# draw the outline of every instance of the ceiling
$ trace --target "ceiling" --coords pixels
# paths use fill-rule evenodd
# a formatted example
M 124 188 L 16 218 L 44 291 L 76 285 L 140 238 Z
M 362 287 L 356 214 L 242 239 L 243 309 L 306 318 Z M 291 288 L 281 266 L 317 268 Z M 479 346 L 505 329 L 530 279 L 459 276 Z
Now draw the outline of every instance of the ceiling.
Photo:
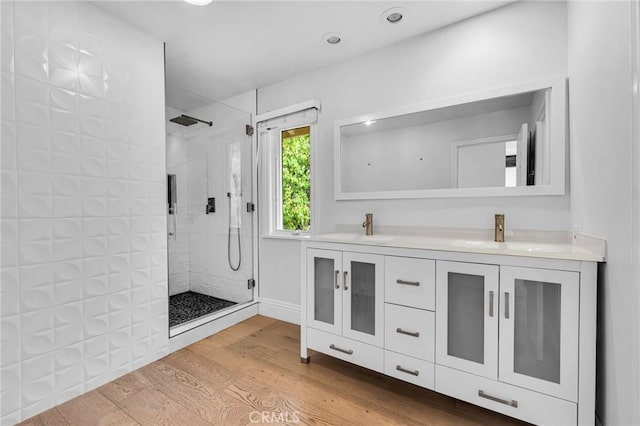
M 141 29 L 145 32 L 166 42 L 166 88 L 167 105 L 186 111 L 206 105 L 307 72 L 449 25 L 509 3 L 514 0 L 424 1 L 228 1 L 216 1 L 205 7 L 194 6 L 179 0 L 163 1 L 94 1 L 98 6 Z M 391 24 L 381 17 L 384 11 L 397 7 L 402 8 L 403 18 L 399 23 Z M 328 32 L 338 32 L 344 41 L 333 47 L 321 39 Z

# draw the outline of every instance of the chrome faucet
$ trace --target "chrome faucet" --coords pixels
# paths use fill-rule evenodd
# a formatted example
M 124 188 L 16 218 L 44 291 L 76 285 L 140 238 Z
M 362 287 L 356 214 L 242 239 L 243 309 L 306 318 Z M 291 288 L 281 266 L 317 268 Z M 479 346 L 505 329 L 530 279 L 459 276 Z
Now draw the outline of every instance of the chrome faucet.
M 365 235 L 369 236 L 373 235 L 373 213 L 366 213 L 365 216 L 365 220 L 361 226 L 365 228 Z
M 495 219 L 494 240 L 497 242 L 504 242 L 504 229 L 505 215 L 503 214 L 497 214 L 495 215 Z

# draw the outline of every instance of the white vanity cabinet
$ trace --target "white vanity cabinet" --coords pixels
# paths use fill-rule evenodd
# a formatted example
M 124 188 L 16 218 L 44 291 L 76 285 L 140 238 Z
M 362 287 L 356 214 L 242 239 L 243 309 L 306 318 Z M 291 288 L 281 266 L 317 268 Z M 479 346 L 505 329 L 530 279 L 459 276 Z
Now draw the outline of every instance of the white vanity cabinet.
M 535 424 L 593 425 L 595 418 L 595 353 L 597 260 L 478 253 L 363 244 L 334 243 L 309 240 L 302 245 L 305 253 L 301 345 L 301 358 L 308 361 L 307 348 L 313 349 L 420 386 Z
M 578 390 L 579 273 L 554 270 L 457 262 L 437 261 L 437 330 L 436 334 L 437 360 L 436 376 L 440 378 L 436 385 L 436 390 L 493 409 L 499 406 L 501 412 L 531 421 L 539 418 L 538 410 L 554 407 L 550 421 L 560 424 L 574 423 Z M 541 395 L 527 394 L 502 383 L 538 392 Z M 541 401 L 533 406 L 530 402 L 534 396 Z M 477 375 L 492 380 L 484 383 Z M 456 386 L 450 385 L 455 376 Z M 523 411 L 523 402 L 517 398 L 525 398 Z
M 383 370 L 383 359 L 382 355 L 384 314 L 383 296 L 384 258 L 380 255 L 333 250 L 309 249 L 306 254 L 308 291 L 306 315 L 307 323 L 310 328 L 308 343 L 311 348 L 358 364 L 379 371 Z

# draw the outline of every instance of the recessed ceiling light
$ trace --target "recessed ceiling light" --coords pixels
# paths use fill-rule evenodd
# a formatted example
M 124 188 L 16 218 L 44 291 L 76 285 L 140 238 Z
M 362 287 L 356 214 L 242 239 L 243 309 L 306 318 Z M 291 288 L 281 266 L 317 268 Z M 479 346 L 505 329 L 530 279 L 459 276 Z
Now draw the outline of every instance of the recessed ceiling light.
M 387 21 L 391 23 L 396 23 L 400 21 L 403 17 L 403 15 L 402 14 L 398 12 L 394 12 L 394 13 L 389 14 L 386 18 Z
M 329 32 L 331 33 L 327 33 L 322 36 L 322 41 L 325 43 L 333 46 L 341 44 L 344 44 L 345 40 L 344 36 L 338 33 L 334 32 Z
M 405 12 L 403 8 L 399 7 L 395 7 L 386 10 L 382 13 L 381 17 L 381 21 L 384 22 L 395 24 L 399 22 L 403 19 Z
M 205 6 L 211 3 L 214 0 L 183 0 L 187 3 L 198 6 Z

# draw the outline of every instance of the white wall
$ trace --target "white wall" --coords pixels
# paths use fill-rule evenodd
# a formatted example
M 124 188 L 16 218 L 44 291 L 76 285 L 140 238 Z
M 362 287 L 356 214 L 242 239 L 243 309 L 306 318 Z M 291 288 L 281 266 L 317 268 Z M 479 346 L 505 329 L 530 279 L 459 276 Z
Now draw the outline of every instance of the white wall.
M 493 228 L 493 215 L 497 212 L 506 213 L 507 228 L 520 229 L 569 230 L 569 196 L 553 196 L 510 198 L 423 199 L 403 200 L 347 201 L 336 202 L 333 198 L 333 120 L 346 118 L 473 92 L 566 73 L 566 4 L 562 2 L 519 2 L 449 27 L 260 89 L 258 93 L 258 112 L 263 113 L 310 99 L 318 99 L 322 105 L 318 126 L 318 155 L 315 159 L 318 172 L 313 183 L 317 196 L 317 223 L 313 224 L 315 232 L 331 231 L 337 223 L 357 224 L 362 222 L 365 212 L 375 213 L 375 223 L 383 225 L 416 225 L 450 227 Z M 261 297 L 272 297 L 287 303 L 299 304 L 300 275 L 295 273 L 300 264 L 299 244 L 295 241 L 278 241 L 262 238 L 260 249 L 261 277 Z M 264 267 L 272 264 L 281 265 L 278 269 Z
M 163 45 L 86 2 L 2 2 L 2 120 L 1 293 L 1 425 L 13 424 L 92 389 L 162 356 L 167 352 L 167 269 Z
M 571 165 L 571 220 L 584 233 L 607 238 L 607 262 L 600 270 L 599 294 L 598 389 L 597 411 L 604 424 L 640 424 L 638 384 L 639 362 L 637 348 L 640 337 L 638 327 L 638 274 L 634 266 L 638 261 L 632 253 L 633 238 L 632 229 L 636 229 L 640 219 L 632 206 L 638 202 L 638 193 L 632 191 L 632 176 L 638 172 L 639 164 L 633 162 L 633 155 L 640 147 L 632 138 L 631 2 L 568 2 L 568 66 L 570 81 L 570 129 L 572 142 Z

